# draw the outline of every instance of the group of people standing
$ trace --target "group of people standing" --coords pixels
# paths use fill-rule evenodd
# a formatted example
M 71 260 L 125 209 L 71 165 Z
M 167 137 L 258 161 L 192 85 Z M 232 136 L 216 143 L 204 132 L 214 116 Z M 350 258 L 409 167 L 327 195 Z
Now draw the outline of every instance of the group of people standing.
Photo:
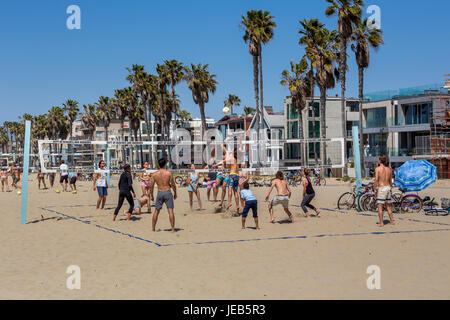
M 10 192 L 12 191 L 9 187 L 9 185 L 8 180 L 10 176 L 12 180 L 11 185 L 14 189 L 18 190 L 18 183 L 20 180 L 21 173 L 20 169 L 15 163 L 11 163 L 9 168 L 5 167 L 1 168 L 0 172 L 0 176 L 2 192 L 5 192 L 5 186 L 6 188 L 6 192 Z

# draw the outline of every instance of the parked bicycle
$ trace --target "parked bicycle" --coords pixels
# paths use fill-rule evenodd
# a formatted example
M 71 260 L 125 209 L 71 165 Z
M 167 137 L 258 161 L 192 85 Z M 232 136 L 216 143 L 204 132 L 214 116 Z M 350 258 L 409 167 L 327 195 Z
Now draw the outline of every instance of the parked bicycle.
M 407 189 L 400 189 L 392 194 L 391 199 L 391 208 L 394 213 L 417 213 L 421 211 L 423 206 L 423 200 L 419 195 L 415 194 L 407 194 Z M 362 204 L 362 210 L 368 211 L 377 212 L 378 210 L 376 195 L 373 193 L 367 195 L 364 200 Z
M 357 196 L 356 185 L 352 185 L 352 190 L 351 192 L 347 192 L 341 195 L 338 201 L 338 209 L 341 210 L 349 210 L 355 208 L 357 208 L 356 203 Z M 362 187 L 362 194 L 359 198 L 359 204 L 361 208 L 365 196 L 366 195 L 373 191 L 373 183 L 368 183 L 370 184 L 363 184 Z
M 423 203 L 423 208 L 425 215 L 432 216 L 446 216 L 450 214 L 450 199 L 445 198 L 441 198 L 441 207 L 437 207 L 438 203 L 434 201 L 435 199 L 436 198 L 430 199 L 430 197 L 425 197 Z

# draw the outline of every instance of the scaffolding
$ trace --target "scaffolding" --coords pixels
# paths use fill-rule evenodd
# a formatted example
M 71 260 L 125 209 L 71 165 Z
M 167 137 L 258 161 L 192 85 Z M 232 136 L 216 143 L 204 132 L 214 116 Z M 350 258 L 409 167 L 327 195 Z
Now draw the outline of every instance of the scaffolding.
M 438 96 L 432 98 L 433 105 L 432 112 L 432 122 L 430 127 L 429 148 L 431 158 L 430 160 L 437 168 L 438 177 L 442 179 L 449 179 L 450 177 L 449 167 L 450 159 L 450 98 L 449 94 L 450 84 L 450 74 L 446 74 L 445 85 L 440 88 Z

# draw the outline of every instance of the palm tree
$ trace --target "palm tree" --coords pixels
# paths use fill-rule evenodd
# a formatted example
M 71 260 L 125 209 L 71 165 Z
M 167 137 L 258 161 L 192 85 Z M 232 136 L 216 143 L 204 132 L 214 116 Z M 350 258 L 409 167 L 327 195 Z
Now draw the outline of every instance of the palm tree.
M 185 78 L 188 84 L 188 88 L 192 91 L 192 95 L 194 103 L 198 105 L 200 110 L 202 125 L 202 137 L 203 133 L 207 128 L 205 112 L 205 105 L 209 100 L 209 93 L 214 94 L 216 90 L 216 86 L 218 83 L 215 79 L 216 75 L 212 74 L 208 71 L 209 65 L 207 64 L 204 65 L 200 64 L 196 65 L 191 63 L 191 69 L 188 69 L 186 73 Z
M 263 95 L 263 89 L 262 54 L 262 45 L 268 43 L 274 36 L 274 30 L 277 26 L 275 22 L 271 19 L 274 19 L 274 16 L 271 16 L 271 12 L 259 10 L 257 12 L 257 24 L 258 32 L 257 32 L 259 40 L 259 61 L 260 83 L 260 98 L 261 104 L 260 102 L 261 114 L 260 125 L 263 129 L 264 125 L 264 112 L 263 110 L 264 106 Z
M 176 121 L 176 116 L 177 112 L 176 108 L 176 104 L 177 98 L 176 100 L 175 86 L 182 81 L 183 81 L 185 72 L 187 71 L 185 66 L 180 62 L 176 60 L 172 59 L 173 60 L 164 60 L 164 63 L 167 69 L 167 73 L 169 82 L 168 83 L 171 87 L 172 93 L 171 91 L 172 101 L 172 112 L 174 115 Z
M 292 100 L 292 105 L 297 111 L 299 115 L 298 124 L 298 129 L 299 139 L 304 139 L 303 126 L 303 110 L 307 107 L 306 101 L 310 94 L 311 89 L 308 69 L 308 65 L 307 58 L 303 57 L 298 65 L 291 61 L 291 70 L 292 74 L 287 70 L 282 71 L 282 80 L 280 81 L 280 85 L 287 86 L 290 92 Z M 306 163 L 304 148 L 302 147 L 302 143 L 300 143 L 300 156 L 302 160 L 303 165 L 307 164 Z
M 261 111 L 260 107 L 259 90 L 259 61 L 258 61 L 260 46 L 260 42 L 258 24 L 258 18 L 257 11 L 253 10 L 247 11 L 247 16 L 241 15 L 242 19 L 241 24 L 245 30 L 243 38 L 244 42 L 249 44 L 249 52 L 252 57 L 253 65 L 253 77 L 256 112 L 257 130 L 257 140 L 259 141 L 261 127 L 260 126 L 260 115 Z M 259 149 L 259 143 L 258 146 Z
M 367 23 L 367 19 L 359 19 L 354 27 L 354 31 L 351 38 L 353 43 L 352 42 L 351 48 L 355 53 L 356 61 L 358 66 L 359 84 L 359 119 L 360 145 L 359 145 L 361 161 L 361 171 L 364 172 L 364 158 L 363 125 L 362 126 L 363 111 L 362 107 L 363 103 L 364 70 L 369 66 L 370 60 L 370 53 L 369 48 L 371 47 L 377 49 L 380 45 L 384 43 L 382 37 L 382 31 L 378 29 L 369 29 Z
M 230 114 L 233 114 L 233 106 L 240 106 L 241 101 L 239 97 L 235 95 L 231 94 L 229 94 L 227 98 L 224 102 L 224 106 L 225 106 L 229 107 L 231 111 Z
M 0 138 L 1 152 L 3 153 L 7 153 L 4 151 L 8 149 L 9 136 L 8 138 L 8 131 L 4 124 L 3 126 L 0 126 Z
M 243 109 L 246 116 L 253 114 L 256 110 L 255 108 L 251 108 L 251 107 L 244 106 L 244 108 Z
M 301 27 L 298 34 L 302 35 L 299 40 L 299 44 L 305 46 L 306 57 L 308 58 L 310 65 L 310 69 L 308 74 L 310 86 L 310 102 L 312 110 L 312 126 L 313 136 L 316 132 L 316 117 L 314 100 L 315 83 L 316 83 L 315 79 L 314 66 L 316 62 L 317 58 L 316 54 L 320 39 L 320 31 L 325 25 L 321 23 L 318 19 L 312 19 L 308 20 L 304 20 L 300 22 Z M 312 146 L 314 154 L 315 163 L 318 164 L 318 156 L 316 147 L 316 143 L 313 143 Z M 307 159 L 305 163 L 308 163 Z
M 353 33 L 353 25 L 361 18 L 361 9 L 364 5 L 363 0 L 325 0 L 330 4 L 325 11 L 326 16 L 338 15 L 338 20 L 339 44 L 340 45 L 339 52 L 339 77 L 341 85 L 341 111 L 342 133 L 345 142 L 346 132 L 346 117 L 345 110 L 346 104 L 345 100 L 346 82 L 347 56 L 347 44 L 349 39 Z M 344 151 L 344 158 L 347 162 L 347 149 L 345 144 Z M 346 165 L 344 168 L 344 174 L 348 173 Z
M 97 124 L 98 126 L 99 120 L 98 115 L 96 111 L 96 106 L 92 104 L 88 104 L 87 106 L 83 104 L 84 112 L 81 119 L 85 126 L 90 130 L 91 134 L 91 140 L 95 140 L 95 135 L 94 135 Z
M 184 110 L 180 110 L 178 113 L 179 118 L 182 123 L 185 122 L 190 121 L 192 120 L 192 116 L 191 115 L 188 111 Z
M 76 119 L 79 112 L 79 109 L 78 102 L 74 100 L 69 99 L 64 103 L 63 104 L 63 108 L 67 116 L 69 123 L 69 138 L 72 138 L 72 133 L 73 123 Z
M 314 65 L 316 69 L 316 81 L 320 91 L 320 118 L 321 138 L 326 139 L 326 90 L 335 87 L 335 77 L 339 76 L 338 71 L 334 64 L 337 59 L 338 55 L 339 46 L 337 42 L 338 39 L 336 30 L 330 31 L 325 28 L 321 28 L 319 32 L 319 44 L 315 53 L 316 59 Z M 322 151 L 322 165 L 327 165 L 326 143 L 321 143 Z
M 125 89 L 116 89 L 114 94 L 114 98 L 112 100 L 112 104 L 115 108 L 115 112 L 116 116 L 120 121 L 120 126 L 121 142 L 124 142 L 124 127 L 125 119 L 127 116 L 127 107 L 125 97 Z M 126 157 L 125 150 L 125 145 L 123 144 L 121 145 L 122 161 L 124 162 Z
M 109 97 L 101 96 L 100 95 L 98 102 L 96 103 L 97 107 L 97 114 L 98 120 L 102 122 L 105 130 L 105 141 L 107 141 L 108 143 L 109 137 L 109 129 L 108 131 L 111 121 L 111 119 L 115 117 L 115 113 L 114 106 L 113 106 Z

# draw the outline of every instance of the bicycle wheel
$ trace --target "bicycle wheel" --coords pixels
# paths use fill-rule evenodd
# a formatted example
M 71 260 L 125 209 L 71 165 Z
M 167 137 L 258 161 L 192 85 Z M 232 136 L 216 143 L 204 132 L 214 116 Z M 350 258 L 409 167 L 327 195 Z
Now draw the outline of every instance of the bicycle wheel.
M 420 212 L 423 206 L 423 202 L 421 198 L 419 196 L 415 195 L 407 195 L 402 198 L 401 205 L 401 210 L 404 212 L 412 213 L 416 213 Z
M 319 182 L 319 185 L 324 186 L 326 186 L 326 179 L 325 178 L 321 178 Z
M 393 213 L 405 213 L 401 211 L 402 194 L 397 192 L 398 193 L 393 193 L 391 197 L 392 201 L 390 204 L 391 204 L 391 206 Z
M 375 195 L 371 194 L 366 196 L 363 203 L 363 209 L 366 211 L 377 212 L 378 208 L 377 207 L 377 201 Z
M 184 181 L 183 177 L 182 176 L 179 176 L 175 177 L 175 183 L 179 185 L 182 185 Z
M 358 197 L 356 198 L 359 199 L 359 203 L 358 202 L 359 208 L 363 211 L 367 211 L 366 207 L 365 209 L 364 206 L 364 201 L 369 194 L 367 193 L 365 193 L 361 195 L 360 194 L 359 198 Z
M 338 202 L 338 209 L 341 210 L 349 210 L 355 207 L 355 196 L 354 194 L 350 192 L 345 192 L 347 193 L 342 194 L 339 199 Z
M 448 216 L 450 213 L 450 211 L 449 210 L 441 209 L 427 209 L 425 210 L 424 211 L 425 215 L 432 216 Z

